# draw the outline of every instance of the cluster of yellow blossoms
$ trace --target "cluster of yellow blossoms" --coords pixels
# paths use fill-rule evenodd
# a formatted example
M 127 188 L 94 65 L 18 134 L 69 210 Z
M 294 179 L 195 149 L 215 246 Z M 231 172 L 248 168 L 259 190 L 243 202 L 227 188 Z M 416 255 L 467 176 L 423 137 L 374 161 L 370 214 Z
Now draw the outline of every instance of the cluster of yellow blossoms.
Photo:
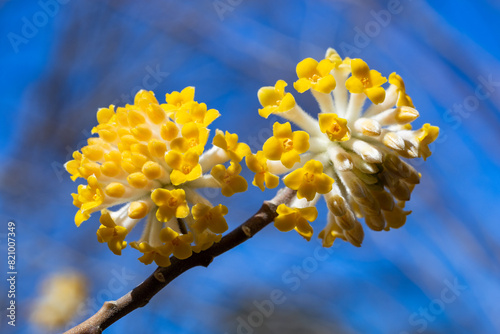
M 285 92 L 286 82 L 278 79 L 274 87 L 262 87 L 257 95 L 263 107 L 258 113 L 265 118 L 275 114 L 289 121 L 273 125 L 273 135 L 263 145 L 262 150 L 252 154 L 248 145 L 238 142 L 238 135 L 216 130 L 211 149 L 204 151 L 209 135 L 208 126 L 219 116 L 219 112 L 195 101 L 193 86 L 166 95 L 166 103 L 160 104 L 152 92 L 138 91 L 133 105 L 100 109 L 97 114 L 98 125 L 92 130 L 99 136 L 88 139 L 88 145 L 73 153 L 73 159 L 65 165 L 73 180 L 82 177 L 88 182 L 78 186 L 78 193 L 73 195 L 74 203 L 79 209 L 75 217 L 78 226 L 94 212 L 101 211 L 100 226 L 97 232 L 98 242 L 106 242 L 114 253 L 119 255 L 127 244 L 125 238 L 139 221 L 146 217 L 146 225 L 140 239 L 130 244 L 144 254 L 138 260 L 147 264 L 154 262 L 161 266 L 168 266 L 170 255 L 184 259 L 213 245 L 228 228 L 224 217 L 229 210 L 221 204 L 213 206 L 197 189 L 205 187 L 220 188 L 222 195 L 229 196 L 247 190 L 247 181 L 240 175 L 241 161 L 245 157 L 248 168 L 255 173 L 253 184 L 261 189 L 277 187 L 281 181 L 277 175 L 286 174 L 283 179 L 285 186 L 297 191 L 297 195 L 288 205 L 280 204 L 274 224 L 281 231 L 295 230 L 308 240 L 313 236 L 313 229 L 310 224 L 318 215 L 315 205 L 323 194 L 329 211 L 327 225 L 319 234 L 325 247 L 330 247 L 338 237 L 358 247 L 362 244 L 364 233 L 358 218 L 363 218 L 369 228 L 378 231 L 402 227 L 409 212 L 403 209 L 420 177 L 419 173 L 401 158 L 427 158 L 431 153 L 428 146 L 437 138 L 440 129 L 427 123 L 415 131 L 410 125 L 419 115 L 406 91 L 402 78 L 394 72 L 387 79 L 360 59 L 342 59 L 334 49 L 328 49 L 325 58 L 319 62 L 311 58 L 304 59 L 296 67 L 298 79 L 293 86 L 300 93 L 310 90 L 319 105 L 320 112 L 316 120 L 298 106 L 293 95 Z M 301 130 L 293 131 L 290 122 L 295 123 Z M 115 212 L 107 209 L 121 204 Z M 388 80 L 390 85 L 387 89 L 382 87 Z M 371 103 L 365 107 L 367 98 Z
M 146 265 L 154 261 L 161 266 L 169 266 L 171 254 L 180 259 L 188 258 L 194 252 L 199 252 L 206 249 L 219 240 L 228 227 L 224 217 L 229 210 L 221 204 L 214 206 L 196 190 L 203 187 L 220 188 L 224 197 L 247 190 L 247 182 L 240 174 L 240 161 L 251 152 L 247 144 L 238 143 L 238 135 L 217 130 L 211 149 L 204 151 L 209 135 L 208 126 L 220 115 L 216 109 L 207 109 L 206 104 L 194 101 L 194 87 L 188 87 L 181 91 L 166 94 L 166 103 L 160 104 L 152 92 L 142 90 L 136 94 L 134 104 L 116 108 L 112 105 L 97 112 L 98 125 L 91 131 L 99 136 L 88 139 L 88 145 L 73 153 L 73 159 L 64 165 L 74 180 L 82 177 L 88 182 L 78 186 L 78 193 L 73 195 L 74 205 L 79 208 L 74 220 L 78 226 L 94 212 L 101 211 L 100 226 L 97 232 L 98 241 L 107 243 L 111 250 L 119 256 L 128 243 L 124 240 L 138 222 L 146 217 L 146 225 L 140 239 L 130 243 L 132 247 L 144 254 L 138 259 Z M 117 211 L 111 211 L 107 208 L 122 205 Z M 229 167 L 223 164 L 230 161 Z
M 320 112 L 316 120 L 297 105 L 292 94 L 285 92 L 286 82 L 279 79 L 274 87 L 264 87 L 259 90 L 258 97 L 263 108 L 258 113 L 265 118 L 275 114 L 297 125 L 303 130 L 293 131 L 289 122 L 282 123 L 276 122 L 273 127 L 273 136 L 264 143 L 262 150 L 246 158 L 247 165 L 255 174 L 253 184 L 263 189 L 276 187 L 280 181 L 277 175 L 288 173 L 283 179 L 285 186 L 297 191 L 297 195 L 289 206 L 283 204 L 278 207 L 275 225 L 281 231 L 295 230 L 309 241 L 314 232 L 310 223 L 317 218 L 316 203 L 323 194 L 329 210 L 327 226 L 319 233 L 325 247 L 330 247 L 336 238 L 340 238 L 360 247 L 364 237 L 363 229 L 357 218 L 363 217 L 367 226 L 373 230 L 378 231 L 402 227 L 409 212 L 403 210 L 415 185 L 419 183 L 420 174 L 401 158 L 426 158 L 432 154 L 427 146 L 437 138 L 440 129 L 427 123 L 415 131 L 410 125 L 419 115 L 406 91 L 402 78 L 393 72 L 388 80 L 360 59 L 342 59 L 335 50 L 329 48 L 323 61 L 306 58 L 298 64 L 296 70 L 298 79 L 293 86 L 300 93 L 310 90 L 319 105 Z M 390 86 L 386 89 L 381 86 L 388 81 Z M 366 98 L 372 103 L 365 107 Z

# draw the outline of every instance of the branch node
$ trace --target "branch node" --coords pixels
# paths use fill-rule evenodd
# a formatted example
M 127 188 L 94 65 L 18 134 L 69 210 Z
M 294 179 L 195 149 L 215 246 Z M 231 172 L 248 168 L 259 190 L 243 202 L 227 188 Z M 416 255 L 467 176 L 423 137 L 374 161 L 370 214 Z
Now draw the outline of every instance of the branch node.
M 155 273 L 154 271 L 154 275 L 155 279 L 162 283 L 165 283 L 166 281 L 164 275 L 160 271 L 156 271 Z
M 103 307 L 107 309 L 112 311 L 113 310 L 117 309 L 118 305 L 117 305 L 116 301 L 106 301 L 105 303 L 104 301 Z
M 243 225 L 241 228 L 244 233 L 248 238 L 252 237 L 253 234 L 252 233 L 250 227 Z

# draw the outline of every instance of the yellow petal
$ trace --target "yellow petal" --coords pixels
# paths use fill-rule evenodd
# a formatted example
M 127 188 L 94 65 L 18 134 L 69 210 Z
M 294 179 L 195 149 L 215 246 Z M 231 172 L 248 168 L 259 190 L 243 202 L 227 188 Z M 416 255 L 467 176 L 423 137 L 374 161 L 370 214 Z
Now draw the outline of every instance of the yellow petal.
M 294 87 L 298 93 L 303 93 L 311 88 L 312 84 L 310 80 L 306 78 L 301 78 L 294 82 Z
M 300 162 L 300 157 L 298 153 L 296 151 L 292 150 L 293 151 L 284 152 L 281 157 L 281 161 L 283 165 L 287 168 L 292 168 L 295 163 Z
M 175 186 L 179 185 L 187 181 L 188 180 L 188 176 L 179 170 L 176 169 L 171 172 L 170 177 L 171 183 Z
M 259 173 L 254 176 L 254 179 L 252 183 L 253 185 L 259 187 L 261 191 L 263 191 L 265 190 L 264 181 L 265 183 L 265 179 L 267 172 L 266 174 L 262 173 Z
M 303 181 L 303 177 L 304 173 L 303 169 L 298 169 L 294 171 L 293 171 L 284 178 L 283 180 L 286 186 L 294 190 L 297 190 L 302 183 Z
M 331 92 L 335 89 L 336 85 L 336 82 L 334 76 L 330 74 L 325 76 L 318 80 L 318 81 L 314 86 L 313 84 L 313 89 L 319 92 L 327 94 Z
M 171 168 L 176 169 L 180 169 L 183 161 L 182 156 L 182 154 L 176 151 L 169 151 L 165 156 L 165 160 L 166 162 Z
M 367 64 L 363 60 L 359 59 L 352 59 L 351 62 L 351 67 L 353 75 L 354 76 L 358 78 L 366 78 L 369 76 L 370 70 Z
M 279 184 L 279 177 L 270 173 L 265 173 L 265 183 L 267 187 L 267 188 L 272 189 L 276 188 Z
M 298 199 L 305 198 L 309 201 L 313 200 L 316 194 L 316 188 L 315 184 L 309 183 L 303 183 L 298 187 L 297 191 L 297 195 Z
M 292 94 L 287 92 L 281 101 L 281 102 L 279 106 L 279 110 L 280 112 L 284 112 L 289 110 L 296 106 L 296 102 Z
M 280 140 L 279 140 L 275 137 L 271 137 L 264 143 L 263 147 L 263 151 L 266 158 L 272 160 L 280 160 L 281 156 L 283 152 L 283 146 Z
M 189 214 L 189 208 L 186 202 L 184 200 L 184 203 L 178 206 L 176 210 L 175 215 L 178 218 L 184 218 L 188 216 Z
M 173 247 L 173 255 L 177 258 L 183 260 L 181 259 L 185 259 L 191 256 L 192 254 L 192 246 L 186 243 L 181 243 Z
M 351 76 L 346 81 L 345 85 L 349 92 L 358 94 L 363 92 L 364 88 L 363 84 L 362 83 L 357 77 Z
M 275 122 L 273 126 L 273 133 L 276 138 L 281 139 L 288 138 L 292 139 L 292 132 L 290 123 L 288 122 L 281 124 L 279 122 Z
M 311 58 L 306 58 L 297 64 L 296 69 L 296 71 L 298 78 L 309 78 L 311 77 L 316 73 L 317 69 L 318 63 L 315 59 Z
M 299 219 L 295 228 L 296 231 L 303 237 L 309 242 L 313 234 L 313 229 L 309 223 L 307 223 L 307 221 L 303 219 Z
M 295 226 L 295 222 L 292 215 L 280 215 L 274 219 L 274 225 L 279 231 L 283 232 L 287 232 L 292 230 Z
M 153 201 L 157 206 L 161 206 L 166 205 L 168 200 L 171 196 L 170 195 L 170 191 L 162 188 L 156 188 L 151 194 L 151 198 Z
M 323 77 L 327 76 L 334 67 L 334 65 L 331 61 L 327 59 L 322 59 L 317 66 L 317 70 L 322 77 Z
M 303 131 L 296 131 L 294 132 L 293 133 L 292 138 L 294 150 L 301 154 L 302 153 L 306 152 L 309 148 L 309 135 L 307 132 Z
M 213 141 L 213 145 L 214 145 L 223 149 L 226 150 L 228 149 L 227 143 L 224 135 L 222 131 L 218 130 L 217 130 L 216 134 L 214 137 Z
M 369 88 L 365 90 L 365 93 L 370 100 L 375 104 L 378 104 L 383 102 L 385 98 L 385 92 L 384 88 L 380 87 L 372 87 L 374 88 Z
M 370 70 L 370 72 L 369 76 L 372 86 L 379 86 L 387 82 L 387 78 L 383 77 L 380 72 L 379 72 L 375 70 Z
M 258 97 L 259 101 L 263 107 L 270 106 L 275 106 L 277 101 L 282 99 L 281 98 L 280 94 L 276 91 L 274 87 L 266 86 L 268 87 L 263 87 L 259 89 L 258 93 Z
M 298 209 L 302 217 L 308 221 L 310 222 L 315 221 L 318 215 L 318 211 L 317 211 L 316 207 L 308 207 L 304 208 Z

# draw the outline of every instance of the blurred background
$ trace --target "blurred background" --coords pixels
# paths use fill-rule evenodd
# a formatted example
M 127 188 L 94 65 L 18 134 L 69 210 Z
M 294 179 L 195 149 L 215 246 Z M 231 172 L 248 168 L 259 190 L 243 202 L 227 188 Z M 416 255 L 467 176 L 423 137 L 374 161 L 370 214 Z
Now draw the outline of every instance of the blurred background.
M 146 278 L 155 269 L 136 260 L 138 253 L 127 248 L 120 258 L 96 241 L 97 214 L 76 229 L 71 196 L 77 186 L 62 168 L 73 151 L 82 147 L 96 121 L 97 108 L 130 103 L 137 89 L 153 90 L 160 100 L 169 91 L 195 85 L 197 100 L 223 113 L 212 127 L 235 132 L 255 150 L 271 132 L 273 120 L 258 117 L 257 88 L 273 84 L 279 79 L 294 82 L 296 63 L 306 57 L 322 58 L 327 47 L 334 47 L 342 56 L 359 57 L 386 76 L 395 71 L 405 79 L 407 89 L 421 115 L 417 125 L 429 122 L 442 128 L 429 160 L 413 162 L 423 176 L 407 207 L 413 211 L 404 227 L 389 233 L 368 231 L 361 249 L 338 240 L 329 253 L 319 248 L 318 241 L 305 242 L 297 233 L 282 234 L 270 226 L 253 239 L 214 261 L 209 268 L 195 268 L 173 282 L 147 305 L 115 323 L 105 333 L 454 333 L 500 333 L 500 266 L 499 187 L 500 97 L 500 3 L 494 0 L 392 1 L 283 1 L 209 0 L 205 1 L 4 1 L 0 3 L 0 236 L 1 254 L 6 254 L 7 221 L 16 221 L 17 255 L 16 328 L 7 325 L 7 284 L 2 278 L 0 333 L 58 333 L 94 314 L 105 300 L 118 298 Z M 69 272 L 87 294 L 81 298 L 75 317 L 63 327 L 49 329 L 36 322 L 36 309 L 41 307 L 40 296 L 49 294 L 51 276 Z M 253 186 L 247 193 L 222 200 L 230 209 L 228 222 L 233 228 L 258 209 L 263 199 L 275 196 L 273 189 L 263 194 Z M 318 112 L 311 98 L 306 93 L 296 98 L 307 111 Z M 325 204 L 319 204 L 320 217 L 312 226 L 319 232 L 326 216 Z M 6 255 L 2 255 L 0 267 L 7 273 Z

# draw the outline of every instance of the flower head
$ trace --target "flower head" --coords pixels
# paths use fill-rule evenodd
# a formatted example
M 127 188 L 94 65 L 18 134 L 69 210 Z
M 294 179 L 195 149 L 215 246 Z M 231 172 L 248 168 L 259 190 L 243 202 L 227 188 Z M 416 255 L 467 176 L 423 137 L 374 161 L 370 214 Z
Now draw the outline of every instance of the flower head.
M 107 210 L 103 210 L 103 212 L 100 219 L 101 225 L 97 231 L 97 235 L 98 241 L 102 243 L 104 242 L 108 243 L 108 246 L 112 252 L 118 255 L 121 255 L 121 251 L 126 247 L 127 243 L 124 239 L 128 233 L 128 231 L 125 227 L 116 225 Z
M 258 92 L 258 98 L 260 102 L 264 109 L 259 109 L 259 115 L 267 119 L 270 114 L 275 113 L 283 112 L 287 111 L 291 109 L 295 106 L 295 99 L 291 93 L 285 93 L 286 82 L 282 80 L 278 80 L 274 87 L 262 87 Z
M 246 162 L 247 166 L 251 171 L 255 173 L 254 179 L 252 184 L 259 187 L 263 192 L 266 186 L 270 189 L 276 188 L 279 183 L 279 177 L 269 172 L 268 160 L 265 156 L 263 151 L 259 151 L 254 155 L 250 155 L 246 157 Z
M 278 206 L 277 211 L 278 216 L 274 219 L 274 226 L 279 230 L 283 232 L 287 232 L 293 229 L 297 231 L 298 233 L 309 241 L 313 234 L 313 229 L 309 223 L 316 220 L 318 213 L 316 207 L 294 208 L 286 207 L 285 203 Z
M 227 214 L 227 208 L 219 205 L 214 206 L 196 190 L 203 187 L 220 188 L 225 196 L 246 190 L 246 181 L 239 175 L 241 168 L 238 162 L 251 152 L 247 144 L 239 143 L 236 135 L 218 131 L 212 149 L 205 150 L 209 132 L 208 126 L 220 115 L 218 111 L 194 100 L 194 87 L 188 87 L 179 92 L 173 92 L 166 95 L 166 103 L 160 104 L 152 92 L 142 90 L 135 95 L 134 104 L 121 107 L 102 108 L 97 113 L 98 125 L 91 131 L 98 136 L 88 139 L 88 145 L 73 153 L 73 159 L 64 165 L 74 181 L 82 177 L 86 182 L 78 186 L 78 192 L 72 195 L 74 205 L 78 207 L 74 222 L 79 225 L 97 211 L 101 211 L 101 225 L 97 232 L 98 241 L 105 243 L 118 256 L 127 245 L 125 240 L 136 225 L 145 218 L 146 225 L 140 239 L 129 244 L 144 254 L 139 259 L 146 264 L 154 262 L 161 266 L 170 265 L 170 255 L 185 259 L 194 251 L 202 251 L 220 240 L 220 235 L 228 228 L 222 215 Z M 122 206 L 116 211 L 111 211 L 107 208 L 118 205 Z M 228 169 L 223 164 L 232 161 Z
M 323 93 L 330 93 L 335 88 L 336 84 L 335 78 L 330 72 L 336 65 L 328 59 L 324 59 L 319 62 L 311 58 L 307 58 L 298 63 L 296 69 L 297 75 L 299 79 L 294 83 L 294 87 L 300 94 L 310 89 Z
M 215 136 L 213 140 L 213 145 L 218 147 L 224 150 L 228 154 L 231 159 L 235 161 L 240 162 L 243 158 L 251 153 L 250 147 L 244 143 L 238 142 L 238 134 L 232 134 L 226 131 L 225 135 L 221 130 L 217 130 Z
M 192 213 L 193 217 L 196 221 L 195 225 L 193 225 L 193 228 L 201 232 L 205 231 L 207 229 L 215 233 L 221 233 L 225 232 L 228 228 L 227 222 L 224 217 L 228 212 L 228 208 L 221 204 L 215 207 L 211 207 L 203 203 L 199 203 L 192 207 Z
M 325 194 L 331 191 L 334 179 L 323 172 L 323 166 L 321 162 L 314 160 L 309 160 L 304 166 L 293 171 L 284 178 L 284 182 L 286 186 L 294 190 L 297 190 L 297 196 L 299 199 L 304 198 L 311 202 L 317 194 Z
M 325 114 L 321 114 L 318 116 L 321 132 L 325 133 L 331 141 L 345 141 L 350 139 L 350 131 L 347 125 L 347 120 L 339 117 L 333 113 L 327 113 Z
M 388 81 L 378 71 L 370 69 L 364 61 L 360 59 L 352 59 L 351 64 L 352 76 L 344 83 L 349 91 L 354 94 L 365 93 L 370 100 L 375 104 L 378 104 L 384 101 L 385 95 L 385 90 L 380 86 Z
M 297 191 L 297 196 L 289 206 L 279 206 L 275 226 L 282 231 L 295 229 L 307 239 L 313 234 L 309 222 L 316 218 L 315 206 L 320 197 L 324 197 L 329 211 L 327 225 L 319 234 L 324 246 L 330 247 L 337 238 L 347 241 L 356 246 L 360 246 L 364 237 L 363 228 L 358 219 L 363 217 L 367 226 L 374 231 L 388 230 L 401 227 L 410 212 L 403 209 L 415 185 L 419 183 L 420 175 L 404 158 L 428 157 L 431 153 L 428 146 L 438 137 L 439 129 L 426 123 L 420 130 L 412 130 L 411 124 L 419 115 L 406 91 L 402 78 L 394 73 L 389 76 L 390 85 L 386 90 L 383 86 L 388 80 L 377 71 L 372 69 L 361 59 L 342 59 L 334 49 L 328 49 L 325 58 L 319 62 L 308 57 L 297 65 L 298 80 L 293 85 L 299 93 L 310 89 L 321 110 L 316 120 L 296 104 L 285 112 L 275 114 L 295 124 L 302 130 L 293 132 L 289 123 L 275 123 L 272 136 L 263 144 L 263 150 L 247 157 L 247 166 L 255 173 L 254 184 L 262 189 L 277 185 L 276 175 L 285 174 L 283 179 L 285 186 Z M 365 107 L 366 98 L 372 102 Z M 298 150 L 296 143 L 303 145 Z
M 398 100 L 396 105 L 399 107 L 405 106 L 409 107 L 414 108 L 414 106 L 411 98 L 406 93 L 405 85 L 403 79 L 399 75 L 394 72 L 389 77 L 389 83 L 397 87 L 398 95 Z
M 217 165 L 212 168 L 211 174 L 220 184 L 222 194 L 228 197 L 233 195 L 234 193 L 243 192 L 247 190 L 247 182 L 243 177 L 239 175 L 242 169 L 238 163 L 232 162 L 231 161 L 231 165 L 227 168 L 223 165 Z
M 269 138 L 263 145 L 263 152 L 267 159 L 274 160 L 280 160 L 287 168 L 291 168 L 295 163 L 300 162 L 300 154 L 303 153 L 309 149 L 309 133 L 302 131 L 298 131 L 292 132 L 290 123 L 281 124 L 276 122 L 273 127 L 273 132 L 274 136 Z

